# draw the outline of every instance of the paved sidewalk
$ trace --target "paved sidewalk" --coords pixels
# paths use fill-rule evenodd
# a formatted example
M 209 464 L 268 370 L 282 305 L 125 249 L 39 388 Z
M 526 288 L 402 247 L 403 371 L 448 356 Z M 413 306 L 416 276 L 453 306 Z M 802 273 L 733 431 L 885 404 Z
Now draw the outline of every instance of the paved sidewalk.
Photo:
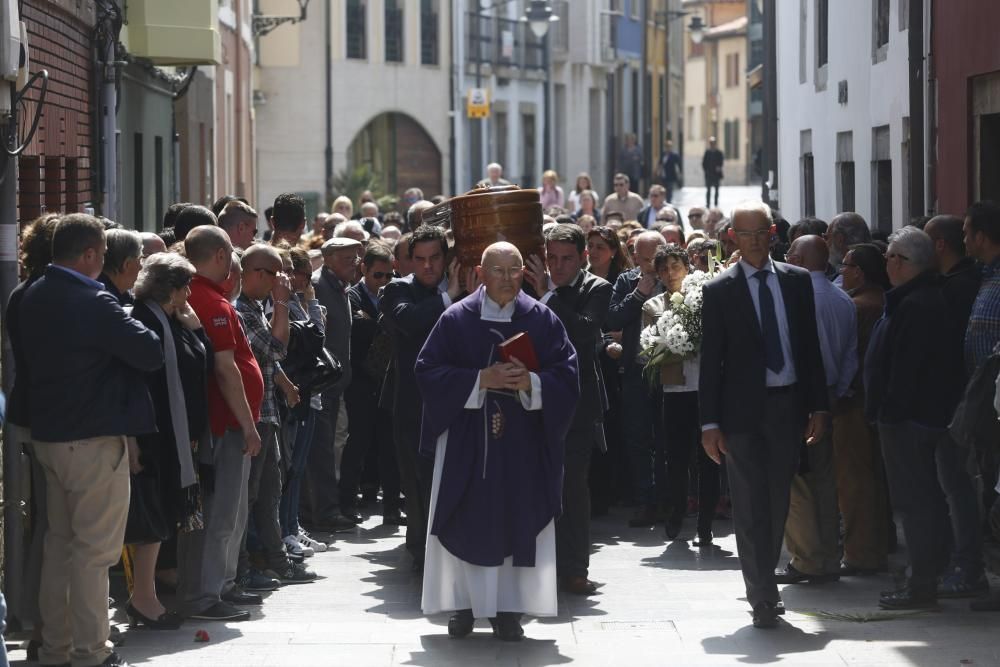
M 229 624 L 190 622 L 177 632 L 127 631 L 120 652 L 134 664 L 179 667 L 199 664 L 212 667 L 347 666 L 353 667 L 411 665 L 442 667 L 480 665 L 542 666 L 570 663 L 599 666 L 780 664 L 797 665 L 1000 665 L 1000 647 L 996 630 L 1000 615 L 969 613 L 966 601 L 945 601 L 943 612 L 870 623 L 825 620 L 808 614 L 817 611 L 874 613 L 878 591 L 892 586 L 889 576 L 845 580 L 829 586 L 786 586 L 782 595 L 789 610 L 784 625 L 773 631 L 752 629 L 737 562 L 730 521 L 717 521 L 717 547 L 701 553 L 682 540 L 665 545 L 660 528 L 644 530 L 625 528 L 627 512 L 621 510 L 596 521 L 592 577 L 606 584 L 594 598 L 560 597 L 560 617 L 526 623 L 526 641 L 506 645 L 492 639 L 486 622 L 479 622 L 475 635 L 461 642 L 446 637 L 447 615 L 425 618 L 419 611 L 420 589 L 402 545 L 402 533 L 381 525 L 375 516 L 353 533 L 339 538 L 328 553 L 318 554 L 308 562 L 324 578 L 318 583 L 288 587 L 271 594 L 250 622 Z M 197 629 L 207 629 L 211 641 L 201 644 L 193 641 Z M 13 652 L 14 666 L 23 665 L 24 651 Z M 683 536 L 690 538 L 694 526 L 688 525 Z

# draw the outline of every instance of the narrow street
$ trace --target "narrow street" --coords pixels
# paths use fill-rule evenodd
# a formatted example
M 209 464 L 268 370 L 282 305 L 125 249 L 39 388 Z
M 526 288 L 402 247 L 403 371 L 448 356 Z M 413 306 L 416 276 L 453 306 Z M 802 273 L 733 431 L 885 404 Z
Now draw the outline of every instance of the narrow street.
M 506 645 L 492 639 L 487 622 L 478 622 L 476 632 L 466 640 L 451 640 L 446 633 L 447 615 L 425 618 L 420 611 L 420 580 L 410 573 L 401 532 L 382 526 L 377 515 L 309 561 L 322 579 L 312 584 L 285 587 L 267 597 L 250 622 L 224 625 L 189 621 L 178 632 L 126 631 L 119 651 L 133 664 L 178 667 L 201 664 L 219 667 L 349 666 L 353 667 L 511 665 L 679 665 L 688 666 L 780 663 L 790 665 L 906 665 L 939 666 L 1000 664 L 994 616 L 969 613 L 966 600 L 942 601 L 942 612 L 865 623 L 824 618 L 815 614 L 888 615 L 877 610 L 878 591 L 892 587 L 890 575 L 847 579 L 826 586 L 786 586 L 782 592 L 788 611 L 777 631 L 754 630 L 745 601 L 730 521 L 716 521 L 717 547 L 703 553 L 681 540 L 665 546 L 661 526 L 647 530 L 625 528 L 627 511 L 620 509 L 594 522 L 593 578 L 605 584 L 598 595 L 588 599 L 561 595 L 559 618 L 526 622 L 526 641 Z M 199 628 L 209 632 L 209 643 L 194 643 Z M 24 651 L 13 652 L 13 666 L 23 665 Z M 689 519 L 682 537 L 690 538 L 694 529 Z M 894 567 L 902 563 L 902 552 L 894 557 Z

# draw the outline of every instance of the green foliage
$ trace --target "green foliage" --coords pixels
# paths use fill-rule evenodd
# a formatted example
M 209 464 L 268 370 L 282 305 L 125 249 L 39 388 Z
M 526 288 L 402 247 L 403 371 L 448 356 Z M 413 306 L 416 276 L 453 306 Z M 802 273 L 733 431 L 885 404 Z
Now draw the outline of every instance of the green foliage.
M 350 169 L 341 170 L 333 176 L 333 189 L 336 196 L 348 196 L 356 205 L 362 193 L 368 189 L 378 199 L 384 188 L 381 176 L 367 164 Z

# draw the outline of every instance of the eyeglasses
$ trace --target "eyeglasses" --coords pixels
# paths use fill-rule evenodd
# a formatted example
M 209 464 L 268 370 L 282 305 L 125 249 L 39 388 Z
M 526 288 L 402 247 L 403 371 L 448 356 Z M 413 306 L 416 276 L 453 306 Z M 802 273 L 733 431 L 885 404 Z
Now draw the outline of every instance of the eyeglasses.
M 391 272 L 373 272 L 372 277 L 377 280 L 380 280 L 392 276 Z
M 520 278 L 523 274 L 524 266 L 506 268 L 497 266 L 495 266 L 488 269 L 490 276 L 496 279 L 502 279 L 506 277 L 512 279 Z
M 739 238 L 748 240 L 755 237 L 758 238 L 767 238 L 770 234 L 770 228 L 765 228 L 751 231 L 734 231 L 735 235 Z
M 898 258 L 903 261 L 909 261 L 910 259 L 909 257 L 898 253 L 893 253 L 891 252 L 886 254 L 886 259 L 889 260 L 893 259 Z

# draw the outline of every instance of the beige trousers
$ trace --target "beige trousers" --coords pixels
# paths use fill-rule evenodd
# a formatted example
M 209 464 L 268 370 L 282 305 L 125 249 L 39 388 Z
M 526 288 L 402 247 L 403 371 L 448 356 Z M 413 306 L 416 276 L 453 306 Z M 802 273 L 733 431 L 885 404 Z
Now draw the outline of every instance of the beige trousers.
M 125 436 L 112 436 L 65 442 L 34 442 L 34 451 L 45 473 L 47 488 L 48 529 L 45 537 L 39 603 L 43 626 L 40 662 L 44 664 L 72 663 L 73 667 L 88 667 L 102 663 L 110 655 L 108 607 L 108 569 L 118 561 L 122 549 L 129 504 L 130 488 L 128 454 Z

